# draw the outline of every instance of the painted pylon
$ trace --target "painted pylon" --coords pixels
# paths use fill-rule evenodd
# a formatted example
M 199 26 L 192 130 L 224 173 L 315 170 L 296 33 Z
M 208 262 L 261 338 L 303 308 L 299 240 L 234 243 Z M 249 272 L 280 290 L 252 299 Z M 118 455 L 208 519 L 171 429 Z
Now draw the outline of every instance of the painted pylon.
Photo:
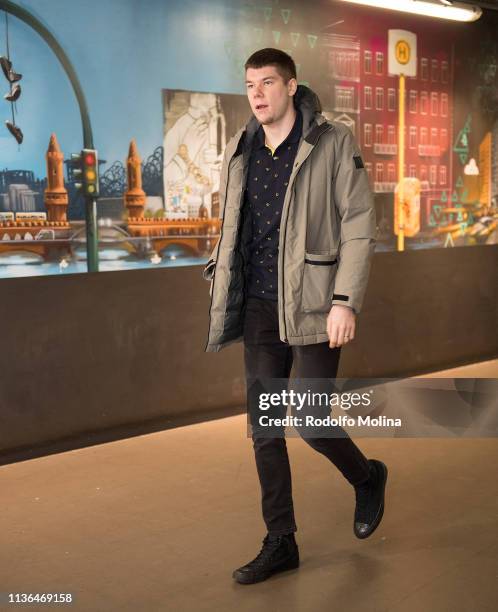
M 136 143 L 133 138 L 130 144 L 127 162 L 127 189 L 124 196 L 125 201 L 125 205 L 128 211 L 128 218 L 143 218 L 144 214 L 144 209 L 146 201 L 146 195 L 142 188 L 141 160 L 138 154 Z
M 47 187 L 44 192 L 44 202 L 47 213 L 47 219 L 50 221 L 67 221 L 68 192 L 64 186 L 63 161 L 63 156 L 55 134 L 52 133 L 46 154 L 47 170 Z

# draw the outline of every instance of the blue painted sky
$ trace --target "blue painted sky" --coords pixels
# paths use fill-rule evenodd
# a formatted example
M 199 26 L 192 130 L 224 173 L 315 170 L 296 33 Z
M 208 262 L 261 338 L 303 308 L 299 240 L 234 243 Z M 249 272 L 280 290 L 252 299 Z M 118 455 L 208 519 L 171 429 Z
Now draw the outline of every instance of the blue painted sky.
M 107 0 L 103 1 L 93 0 L 31 0 L 21 3 L 49 28 L 67 53 L 75 68 L 86 96 L 92 122 L 95 144 L 101 156 L 111 162 L 125 158 L 130 138 L 136 138 L 140 153 L 145 157 L 162 143 L 163 122 L 161 92 L 163 88 L 191 89 L 232 93 L 244 93 L 243 74 L 238 73 L 226 50 L 228 46 L 240 45 L 241 33 L 236 27 L 240 21 L 240 10 L 234 2 L 191 0 Z M 68 80 L 52 51 L 36 32 L 16 18 L 9 15 L 11 56 L 15 69 L 23 74 L 21 98 L 18 103 L 17 121 L 24 133 L 25 139 L 20 149 L 3 124 L 10 116 L 10 104 L 0 99 L 0 168 L 34 170 L 40 177 L 45 175 L 44 155 L 51 133 L 55 131 L 66 157 L 72 152 L 79 151 L 82 145 L 82 134 L 78 108 Z M 5 55 L 5 36 L 3 12 L 0 21 L 0 51 Z

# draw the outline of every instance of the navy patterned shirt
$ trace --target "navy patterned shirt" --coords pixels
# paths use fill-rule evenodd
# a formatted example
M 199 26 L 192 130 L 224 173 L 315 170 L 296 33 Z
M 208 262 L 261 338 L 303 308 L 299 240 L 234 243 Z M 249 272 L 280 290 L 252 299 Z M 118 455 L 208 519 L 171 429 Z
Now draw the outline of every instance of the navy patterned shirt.
M 264 299 L 277 300 L 279 230 L 283 204 L 302 132 L 302 113 L 296 109 L 296 119 L 291 131 L 284 141 L 273 152 L 265 143 L 265 133 L 261 125 L 255 136 L 249 166 L 245 194 L 246 204 L 248 208 L 252 230 L 252 237 L 249 245 L 250 257 L 247 295 Z

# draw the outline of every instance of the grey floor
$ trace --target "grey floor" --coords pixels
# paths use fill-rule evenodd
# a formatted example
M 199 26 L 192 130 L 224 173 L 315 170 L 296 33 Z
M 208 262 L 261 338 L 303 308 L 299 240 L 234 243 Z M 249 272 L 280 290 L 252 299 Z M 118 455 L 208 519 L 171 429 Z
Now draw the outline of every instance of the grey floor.
M 381 458 L 390 469 L 384 522 L 370 539 L 359 541 L 352 533 L 354 490 L 323 456 L 317 454 L 300 439 L 288 438 L 302 567 L 256 585 L 241 586 L 231 580 L 232 569 L 252 559 L 259 550 L 265 533 L 260 514 L 259 490 L 250 438 L 246 437 L 245 415 L 240 415 L 0 467 L 2 499 L 0 593 L 31 592 L 72 593 L 75 602 L 70 606 L 31 606 L 37 609 L 62 609 L 92 611 L 158 611 L 317 612 L 335 610 L 358 612 L 457 612 L 498 610 L 498 441 L 493 439 L 362 439 L 357 442 L 367 456 Z M 498 360 L 433 374 L 437 376 L 498 377 Z M 22 607 L 1 603 L 2 611 Z

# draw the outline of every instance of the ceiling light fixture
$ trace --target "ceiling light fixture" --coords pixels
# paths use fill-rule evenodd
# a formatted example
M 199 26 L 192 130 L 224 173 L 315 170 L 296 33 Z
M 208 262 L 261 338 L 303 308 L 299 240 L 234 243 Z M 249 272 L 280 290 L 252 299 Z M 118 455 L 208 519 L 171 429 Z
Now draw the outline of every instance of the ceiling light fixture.
M 398 0 L 394 2 L 391 0 L 343 0 L 341 1 L 378 8 L 382 8 L 395 11 L 400 11 L 420 15 L 464 22 L 470 22 L 475 21 L 482 16 L 482 8 L 463 2 L 444 2 L 444 4 L 437 0 Z

